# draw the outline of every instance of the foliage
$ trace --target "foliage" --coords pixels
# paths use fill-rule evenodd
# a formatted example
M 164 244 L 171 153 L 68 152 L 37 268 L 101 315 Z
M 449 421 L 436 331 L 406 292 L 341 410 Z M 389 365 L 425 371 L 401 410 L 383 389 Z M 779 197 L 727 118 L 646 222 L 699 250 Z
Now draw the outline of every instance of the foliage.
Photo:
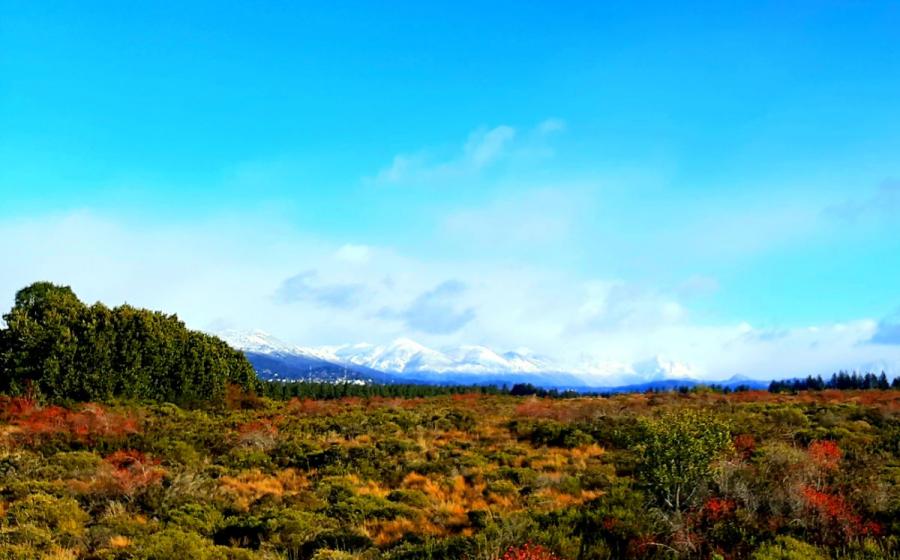
M 691 506 L 701 485 L 711 477 L 713 461 L 733 448 L 730 431 L 727 424 L 712 415 L 691 410 L 684 410 L 657 418 L 642 419 L 641 425 L 643 432 L 636 446 L 641 454 L 639 472 L 649 491 L 657 500 L 658 504 L 672 510 L 679 511 Z
M 816 547 L 788 536 L 780 536 L 773 542 L 765 544 L 753 554 L 752 560 L 827 560 L 828 556 Z
M 187 329 L 176 316 L 139 309 L 126 305 L 110 309 L 99 303 L 89 306 L 81 302 L 70 288 L 39 281 L 21 290 L 16 294 L 14 307 L 3 317 L 7 327 L 0 330 L 0 393 L 34 396 L 56 402 L 71 401 L 109 400 L 113 397 L 160 400 L 186 404 L 223 402 L 228 384 L 236 384 L 249 390 L 259 385 L 253 369 L 244 357 L 217 338 Z
M 282 400 L 235 394 L 219 407 L 184 408 L 171 404 L 135 401 L 52 405 L 19 397 L 0 399 L 0 558 L 83 558 L 103 560 L 173 558 L 308 560 L 315 558 L 490 560 L 529 558 L 577 560 L 689 558 L 759 559 L 824 558 L 855 560 L 898 557 L 900 521 L 900 392 L 860 390 L 787 393 L 698 391 L 567 398 L 489 394 L 474 390 L 423 397 L 355 396 Z
M 535 545 L 531 543 L 522 544 L 524 545 L 511 547 L 502 555 L 501 560 L 559 560 L 559 556 L 540 545 Z

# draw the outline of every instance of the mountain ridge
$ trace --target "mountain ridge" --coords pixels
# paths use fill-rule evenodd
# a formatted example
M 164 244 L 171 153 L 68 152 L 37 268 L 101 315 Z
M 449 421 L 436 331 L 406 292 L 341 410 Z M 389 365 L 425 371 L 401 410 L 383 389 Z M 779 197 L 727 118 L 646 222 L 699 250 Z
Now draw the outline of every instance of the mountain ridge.
M 386 345 L 363 343 L 316 347 L 306 347 L 286 343 L 262 330 L 246 331 L 227 330 L 216 333 L 235 349 L 242 350 L 264 380 L 299 380 L 333 382 L 510 385 L 518 383 L 530 383 L 542 387 L 580 390 L 688 386 L 711 382 L 700 380 L 689 365 L 658 356 L 634 363 L 607 362 L 587 363 L 575 368 L 562 366 L 552 359 L 521 348 L 503 353 L 481 345 L 463 345 L 442 350 L 435 350 L 403 336 Z M 736 377 L 719 383 L 725 385 L 748 384 L 761 387 L 765 382 Z

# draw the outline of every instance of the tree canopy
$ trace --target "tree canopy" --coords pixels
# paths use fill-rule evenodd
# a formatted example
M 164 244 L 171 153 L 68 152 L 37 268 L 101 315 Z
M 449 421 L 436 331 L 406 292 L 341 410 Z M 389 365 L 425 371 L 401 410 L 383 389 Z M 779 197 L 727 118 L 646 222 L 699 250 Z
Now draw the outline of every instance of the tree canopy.
M 71 288 L 46 282 L 37 282 L 17 292 L 13 308 L 3 317 L 7 327 L 0 329 L 0 392 L 16 395 L 29 393 L 51 400 L 104 400 L 116 397 L 159 400 L 184 404 L 222 401 L 230 383 L 248 390 L 255 389 L 259 383 L 252 367 L 242 354 L 215 337 L 188 329 L 176 316 L 126 305 L 110 308 L 100 303 L 88 305 L 80 301 Z

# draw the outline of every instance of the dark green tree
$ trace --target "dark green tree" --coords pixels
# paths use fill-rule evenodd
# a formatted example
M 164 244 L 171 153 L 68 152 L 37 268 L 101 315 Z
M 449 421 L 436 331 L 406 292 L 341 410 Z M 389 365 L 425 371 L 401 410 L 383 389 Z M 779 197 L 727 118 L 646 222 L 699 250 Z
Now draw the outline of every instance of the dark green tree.
M 175 316 L 125 305 L 111 309 L 98 303 L 88 307 L 67 287 L 40 282 L 20 290 L 16 295 L 14 307 L 4 317 L 6 328 L 0 330 L 0 391 L 11 394 L 34 393 L 50 400 L 101 400 L 117 397 L 160 400 L 186 404 L 223 401 L 228 384 L 238 385 L 247 390 L 258 390 L 259 382 L 252 367 L 242 354 L 215 337 L 190 330 Z

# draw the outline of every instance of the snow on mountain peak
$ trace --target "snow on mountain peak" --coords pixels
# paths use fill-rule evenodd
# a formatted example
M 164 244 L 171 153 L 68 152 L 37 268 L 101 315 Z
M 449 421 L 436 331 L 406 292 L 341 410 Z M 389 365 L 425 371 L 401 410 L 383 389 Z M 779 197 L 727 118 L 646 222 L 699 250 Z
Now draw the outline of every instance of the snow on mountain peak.
M 333 361 L 330 353 L 294 345 L 284 342 L 263 330 L 257 329 L 249 331 L 241 331 L 232 329 L 213 333 L 223 340 L 231 347 L 244 352 L 249 353 L 277 356 L 301 356 L 326 361 Z
M 675 379 L 696 379 L 695 371 L 689 365 L 658 356 L 637 363 L 602 361 L 589 362 L 573 367 L 561 366 L 550 359 L 523 348 L 503 353 L 499 353 L 488 347 L 477 345 L 463 345 L 439 351 L 423 345 L 409 338 L 398 338 L 386 345 L 376 345 L 364 343 L 308 348 L 288 344 L 261 330 L 243 332 L 231 330 L 215 333 L 233 347 L 251 353 L 279 356 L 303 356 L 349 367 L 356 366 L 393 374 L 466 375 L 484 376 L 505 374 L 550 375 L 568 373 L 584 380 L 585 385 L 608 385 L 616 383 L 639 383 Z
M 215 335 L 222 339 L 233 348 L 247 352 L 251 352 L 265 354 L 287 354 L 296 353 L 297 348 L 278 339 L 266 332 L 258 329 L 250 331 L 240 331 L 231 329 L 217 332 Z

